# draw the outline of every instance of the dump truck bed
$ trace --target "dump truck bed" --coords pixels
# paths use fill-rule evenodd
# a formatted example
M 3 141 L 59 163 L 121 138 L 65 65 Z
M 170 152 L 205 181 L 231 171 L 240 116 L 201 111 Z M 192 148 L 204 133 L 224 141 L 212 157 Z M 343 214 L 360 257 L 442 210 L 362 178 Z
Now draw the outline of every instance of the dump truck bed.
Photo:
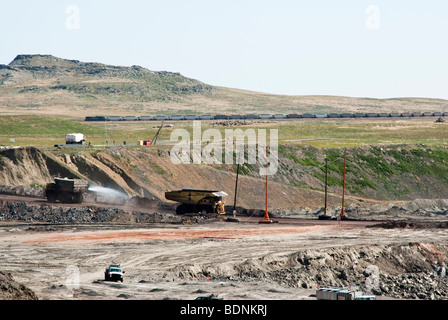
M 222 191 L 201 190 L 187 189 L 183 189 L 175 191 L 165 192 L 166 199 L 176 201 L 181 203 L 194 205 L 198 204 L 200 200 L 206 197 L 210 197 L 217 198 L 229 195 Z
M 74 192 L 83 192 L 87 191 L 88 187 L 88 183 L 86 180 L 80 179 L 73 179 L 55 178 L 55 184 L 57 189 L 61 191 Z

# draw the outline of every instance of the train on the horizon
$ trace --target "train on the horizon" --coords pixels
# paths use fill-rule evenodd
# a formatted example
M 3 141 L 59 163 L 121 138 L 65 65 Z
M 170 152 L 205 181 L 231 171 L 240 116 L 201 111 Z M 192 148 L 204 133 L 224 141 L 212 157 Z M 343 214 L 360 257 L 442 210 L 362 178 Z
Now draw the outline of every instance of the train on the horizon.
M 214 115 L 182 115 L 164 116 L 166 115 L 146 116 L 86 116 L 84 121 L 148 121 L 187 120 L 227 120 L 260 119 L 298 119 L 302 118 L 309 119 L 318 118 L 316 119 L 329 118 L 372 118 L 407 117 L 441 117 L 448 116 L 448 112 L 405 112 L 401 113 L 339 113 L 317 114 L 306 113 L 302 114 L 238 114 L 226 115 L 222 114 Z

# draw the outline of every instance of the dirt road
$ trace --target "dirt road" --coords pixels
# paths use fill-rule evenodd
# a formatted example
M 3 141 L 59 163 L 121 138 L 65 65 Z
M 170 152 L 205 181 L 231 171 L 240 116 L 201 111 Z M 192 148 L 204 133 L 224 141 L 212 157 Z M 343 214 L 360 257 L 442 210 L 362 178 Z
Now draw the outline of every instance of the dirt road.
M 363 216 L 358 212 L 359 220 L 322 220 L 293 216 L 272 218 L 278 223 L 260 224 L 260 217 L 238 216 L 239 222 L 226 222 L 224 216 L 196 220 L 189 216 L 181 220 L 169 213 L 157 213 L 166 219 L 147 220 L 141 217 L 155 214 L 149 209 L 138 214 L 139 220 L 124 210 L 143 209 L 123 206 L 113 215 L 105 215 L 103 220 L 95 219 L 102 209 L 115 207 L 102 204 L 82 204 L 52 204 L 56 209 L 48 212 L 48 203 L 43 199 L 1 195 L 2 207 L 0 226 L 0 256 L 3 272 L 10 272 L 16 281 L 30 288 L 42 299 L 191 299 L 212 293 L 226 299 L 260 299 L 289 300 L 312 299 L 318 285 L 364 285 L 369 275 L 366 271 L 373 265 L 379 269 L 381 289 L 377 289 L 378 299 L 427 297 L 437 299 L 448 299 L 448 285 L 446 275 L 448 251 L 448 238 L 445 215 L 426 215 L 406 216 L 401 210 L 399 216 L 388 217 L 385 213 Z M 104 270 L 110 264 L 120 264 L 126 272 L 123 283 L 104 282 Z M 406 218 L 419 223 L 398 223 L 396 217 Z M 55 219 L 59 215 L 71 215 L 73 220 L 63 220 Z M 380 221 L 389 218 L 389 223 L 379 226 Z M 402 281 L 409 281 L 411 274 L 413 281 L 403 286 Z
M 35 291 L 41 299 L 193 299 L 198 296 L 213 293 L 225 299 L 315 299 L 309 296 L 315 292 L 315 288 L 291 287 L 272 280 L 240 277 L 236 270 L 248 262 L 257 264 L 268 271 L 270 267 L 268 261 L 274 264 L 301 250 L 373 246 L 380 244 L 396 244 L 431 240 L 443 244 L 448 244 L 448 235 L 444 229 L 424 229 L 420 230 L 369 228 L 359 225 L 338 225 L 336 221 L 332 224 L 322 225 L 301 225 L 281 224 L 269 225 L 215 222 L 205 224 L 172 226 L 155 225 L 138 228 L 134 226 L 112 225 L 103 226 L 87 225 L 58 226 L 50 225 L 35 225 L 6 222 L 0 223 L 0 247 L 3 271 L 12 273 L 15 279 Z M 103 282 L 104 270 L 109 263 L 120 263 L 126 272 L 124 283 Z

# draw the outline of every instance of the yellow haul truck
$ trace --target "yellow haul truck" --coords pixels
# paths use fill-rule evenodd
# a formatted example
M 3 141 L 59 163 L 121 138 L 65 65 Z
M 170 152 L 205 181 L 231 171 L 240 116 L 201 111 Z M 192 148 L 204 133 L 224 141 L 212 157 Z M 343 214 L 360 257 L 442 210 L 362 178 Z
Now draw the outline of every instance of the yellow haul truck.
M 177 214 L 194 213 L 212 213 L 225 214 L 224 201 L 223 203 L 222 197 L 229 195 L 222 191 L 196 190 L 190 189 L 184 189 L 175 191 L 165 192 L 166 199 L 176 201 L 182 203 L 177 207 L 176 212 Z

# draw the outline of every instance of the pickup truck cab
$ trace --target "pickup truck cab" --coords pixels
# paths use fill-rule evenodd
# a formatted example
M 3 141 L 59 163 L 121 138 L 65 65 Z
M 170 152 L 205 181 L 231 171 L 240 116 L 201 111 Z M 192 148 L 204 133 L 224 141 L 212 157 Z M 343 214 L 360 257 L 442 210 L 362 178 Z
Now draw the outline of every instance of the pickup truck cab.
M 119 281 L 123 282 L 123 274 L 125 273 L 120 266 L 121 265 L 110 265 L 105 271 L 105 281 Z

